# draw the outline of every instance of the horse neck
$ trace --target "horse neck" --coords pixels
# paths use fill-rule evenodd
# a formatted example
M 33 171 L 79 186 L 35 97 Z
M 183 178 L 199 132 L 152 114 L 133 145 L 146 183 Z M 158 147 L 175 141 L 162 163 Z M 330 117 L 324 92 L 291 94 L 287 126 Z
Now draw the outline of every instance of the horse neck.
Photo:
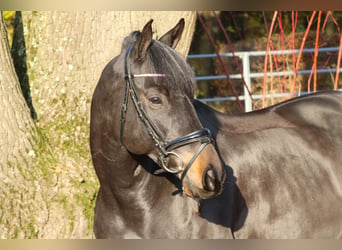
M 128 153 L 126 149 L 119 147 L 121 148 L 113 151 L 114 152 L 110 159 L 104 157 L 105 163 L 101 165 L 105 167 L 104 172 L 99 177 L 101 184 L 101 188 L 111 192 L 114 197 L 122 204 L 127 202 L 128 208 L 143 197 L 145 197 L 147 201 L 163 195 L 168 196 L 172 196 L 173 193 L 177 193 L 177 188 L 176 177 L 170 174 L 162 175 L 158 176 L 153 174 L 155 170 L 160 168 L 146 155 L 135 155 Z
M 225 164 L 229 163 L 226 161 L 230 159 L 230 155 L 235 150 L 232 150 L 234 143 L 238 142 L 240 137 L 249 132 L 253 132 L 253 130 L 258 130 L 257 125 L 260 128 L 265 125 L 264 119 L 259 119 L 259 122 L 257 122 L 254 115 L 250 113 L 246 113 L 238 115 L 231 115 L 223 113 L 217 111 L 205 104 L 195 99 L 194 106 L 196 111 L 201 122 L 203 126 L 208 128 L 212 132 L 214 139 L 215 137 L 218 152 Z
M 150 173 L 149 166 L 143 166 L 132 158 L 126 161 L 126 167 L 132 169 L 134 173 L 128 179 L 127 175 L 124 183 L 121 179 L 119 184 L 117 179 L 116 185 L 111 187 L 114 200 L 118 207 L 125 210 L 121 213 L 122 219 L 128 226 L 132 222 L 134 222 L 135 231 L 142 231 L 141 234 L 150 234 L 144 231 L 147 225 L 151 224 L 148 228 L 153 228 L 156 226 L 155 221 L 167 219 L 173 221 L 180 221 L 183 223 L 192 223 L 194 212 L 197 208 L 197 202 L 190 198 L 181 195 L 172 181 L 163 174 L 159 176 L 154 175 Z M 153 215 L 153 219 L 149 217 Z M 197 220 L 200 218 L 194 218 Z
M 225 137 L 226 140 L 232 137 L 240 135 L 242 136 L 246 134 L 271 128 L 288 127 L 294 126 L 288 121 L 272 109 L 267 109 L 257 110 L 252 112 L 233 115 L 222 113 L 215 110 L 204 104 L 199 101 L 195 101 L 194 105 L 197 113 L 203 125 L 211 130 L 215 138 L 218 137 L 218 138 Z
M 98 197 L 97 214 L 109 214 L 112 221 L 118 222 L 125 226 L 128 231 L 133 231 L 137 235 L 146 238 L 169 238 L 190 237 L 191 234 L 195 237 L 210 237 L 204 233 L 211 231 L 214 237 L 215 234 L 215 224 L 209 222 L 197 214 L 198 210 L 198 202 L 177 192 L 177 189 L 171 177 L 176 178 L 175 176 L 168 174 L 162 174 L 158 176 L 151 174 L 149 168 L 153 165 L 148 158 L 134 156 L 123 150 L 121 151 L 113 150 L 117 158 L 113 159 L 102 166 L 105 171 L 100 177 L 101 185 Z M 190 233 L 188 228 L 204 228 L 208 228 L 208 231 L 202 230 L 200 235 L 196 235 L 196 231 Z

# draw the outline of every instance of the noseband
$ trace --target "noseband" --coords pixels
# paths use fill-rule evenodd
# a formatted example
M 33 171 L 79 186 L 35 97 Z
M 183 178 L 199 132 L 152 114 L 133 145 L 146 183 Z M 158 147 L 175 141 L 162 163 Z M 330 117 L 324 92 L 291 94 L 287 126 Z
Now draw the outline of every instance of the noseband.
M 127 111 L 128 95 L 130 95 L 133 103 L 140 119 L 145 126 L 149 135 L 158 149 L 159 153 L 158 159 L 163 170 L 167 172 L 175 174 L 182 171 L 181 180 L 182 182 L 191 166 L 201 152 L 206 146 L 214 141 L 214 140 L 209 129 L 205 128 L 201 129 L 180 137 L 170 142 L 166 141 L 158 128 L 150 118 L 144 109 L 142 104 L 139 99 L 135 89 L 134 78 L 141 77 L 164 77 L 164 74 L 131 74 L 129 58 L 133 46 L 129 46 L 125 55 L 125 71 L 126 89 L 121 111 L 121 119 L 120 138 L 122 146 L 123 144 L 123 135 L 126 115 Z M 172 150 L 194 143 L 199 141 L 201 144 L 197 151 L 185 167 L 181 156 Z M 169 166 L 169 160 L 170 156 L 178 158 L 182 164 L 176 169 L 171 169 Z

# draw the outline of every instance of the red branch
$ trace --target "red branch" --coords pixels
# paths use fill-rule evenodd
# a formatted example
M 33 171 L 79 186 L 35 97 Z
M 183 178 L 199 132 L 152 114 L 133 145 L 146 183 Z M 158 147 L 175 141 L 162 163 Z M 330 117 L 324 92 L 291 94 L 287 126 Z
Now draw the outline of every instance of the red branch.
M 336 69 L 336 73 L 334 85 L 334 90 L 337 90 L 338 86 L 339 78 L 340 65 L 341 61 L 342 47 L 342 36 L 340 33 L 340 38 L 339 51 L 338 56 Z
M 241 112 L 244 112 L 244 108 L 240 100 L 239 101 L 239 97 L 231 83 L 230 80 L 229 74 L 221 57 L 218 51 L 214 41 L 207 28 L 201 15 L 197 13 L 197 17 L 201 24 L 203 29 L 207 36 L 211 45 L 213 48 L 222 67 L 227 78 L 228 85 L 229 87 L 236 99 L 236 101 L 239 107 Z
M 294 89 L 296 78 L 296 63 L 295 48 L 295 34 L 297 22 L 298 13 L 297 11 L 295 16 L 294 13 L 294 11 L 292 11 L 292 50 L 293 68 L 293 85 L 292 85 Z M 291 92 L 292 94 L 292 89 Z M 292 96 L 291 94 L 290 96 Z
M 277 17 L 278 11 L 275 11 L 273 17 L 272 21 L 268 35 L 266 50 L 265 58 L 264 63 L 264 72 L 263 87 L 262 104 L 262 108 L 266 107 L 265 106 L 266 88 L 267 69 L 268 51 L 269 51 L 270 43 L 274 26 L 275 22 Z
M 294 71 L 293 80 L 291 91 L 291 97 L 294 97 L 295 91 L 295 85 L 297 72 L 299 67 L 299 63 L 302 55 L 303 50 L 306 40 L 307 37 L 312 24 L 317 11 L 313 11 L 313 13 L 311 17 L 304 35 L 303 38 L 299 52 L 295 67 Z
M 213 12 L 217 22 L 223 33 L 230 51 L 231 51 L 236 66 L 238 70 L 241 75 L 241 77 L 243 84 L 246 88 L 250 97 L 252 98 L 252 96 L 250 90 L 246 84 L 244 79 L 242 70 L 239 64 L 238 58 L 235 55 L 233 47 L 228 35 L 221 21 L 217 15 L 215 11 Z M 253 102 L 253 99 L 252 100 Z
M 318 52 L 319 40 L 319 36 L 320 24 L 322 11 L 319 11 L 318 16 L 317 24 L 316 37 L 315 44 L 314 61 L 313 65 L 314 75 L 314 84 L 313 91 L 316 92 L 317 90 L 317 62 Z

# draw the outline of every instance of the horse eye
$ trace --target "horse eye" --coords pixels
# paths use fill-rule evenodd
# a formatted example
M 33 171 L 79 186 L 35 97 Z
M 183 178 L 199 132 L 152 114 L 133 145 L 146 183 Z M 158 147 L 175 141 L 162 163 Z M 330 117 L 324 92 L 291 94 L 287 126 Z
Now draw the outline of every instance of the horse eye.
M 162 104 L 162 101 L 160 97 L 155 96 L 150 98 L 149 97 L 149 101 L 153 104 L 157 105 L 158 103 L 158 105 Z

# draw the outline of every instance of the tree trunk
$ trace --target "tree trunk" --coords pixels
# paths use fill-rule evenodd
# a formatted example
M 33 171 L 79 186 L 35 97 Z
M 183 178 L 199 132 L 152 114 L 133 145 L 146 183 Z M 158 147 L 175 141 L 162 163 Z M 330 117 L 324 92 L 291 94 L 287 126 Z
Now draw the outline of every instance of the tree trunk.
M 44 209 L 41 208 L 41 204 L 38 200 L 42 200 L 40 194 L 36 193 L 40 186 L 38 179 L 33 179 L 31 175 L 34 171 L 30 168 L 35 156 L 33 145 L 35 131 L 33 122 L 30 116 L 30 111 L 26 104 L 21 91 L 19 82 L 15 72 L 11 57 L 5 28 L 1 12 L 0 13 L 0 111 L 1 115 L 0 130 L 0 230 L 0 238 L 17 237 L 25 237 L 29 231 L 34 231 L 36 220 L 39 220 L 38 211 L 44 216 Z M 40 173 L 36 172 L 36 177 L 39 178 Z M 37 212 L 31 214 L 31 211 Z M 37 203 L 33 202 L 37 200 Z
M 1 134 L 0 135 L 0 164 L 5 165 L 9 162 L 14 163 L 17 161 L 23 161 L 20 159 L 16 159 L 20 154 L 26 154 L 31 149 L 31 145 L 30 141 L 32 137 L 33 128 L 33 124 L 31 120 L 27 106 L 21 92 L 19 83 L 15 72 L 10 54 L 6 32 L 1 13 L 0 14 L 0 90 L 0 100 L 1 104 L 0 106 L 2 117 L 0 127 Z
M 141 29 L 148 20 L 153 18 L 155 37 L 159 37 L 175 25 L 181 17 L 185 17 L 186 27 L 182 39 L 177 49 L 184 55 L 188 53 L 195 23 L 195 12 L 87 12 L 23 12 L 23 18 L 27 60 L 28 76 L 31 90 L 33 106 L 37 114 L 37 128 L 38 136 L 33 145 L 33 149 L 29 148 L 31 140 L 26 140 L 33 132 L 33 123 L 30 117 L 30 112 L 20 91 L 13 67 L 9 70 L 4 68 L 10 61 L 7 46 L 6 59 L 2 48 L 0 60 L 5 60 L 7 64 L 1 63 L 1 87 L 0 92 L 2 105 L 5 123 L 1 122 L 1 149 L 14 149 L 12 154 L 8 154 L 6 159 L 1 159 L 1 163 L 16 160 L 21 156 L 30 168 L 21 168 L 22 179 L 12 174 L 13 169 L 3 171 L 3 165 L 0 173 L 4 178 L 0 179 L 1 195 L 8 194 L 0 202 L 0 237 L 39 238 L 92 238 L 93 212 L 98 185 L 92 164 L 89 149 L 89 111 L 92 94 L 102 70 L 108 61 L 120 52 L 123 38 L 134 30 Z M 15 118 L 13 133 L 9 131 L 7 113 Z M 4 179 L 13 186 L 14 194 L 9 193 L 9 185 L 4 185 Z M 3 72 L 10 73 L 11 79 L 5 79 Z M 4 136 L 14 144 L 2 140 Z M 17 144 L 24 149 L 19 150 Z

